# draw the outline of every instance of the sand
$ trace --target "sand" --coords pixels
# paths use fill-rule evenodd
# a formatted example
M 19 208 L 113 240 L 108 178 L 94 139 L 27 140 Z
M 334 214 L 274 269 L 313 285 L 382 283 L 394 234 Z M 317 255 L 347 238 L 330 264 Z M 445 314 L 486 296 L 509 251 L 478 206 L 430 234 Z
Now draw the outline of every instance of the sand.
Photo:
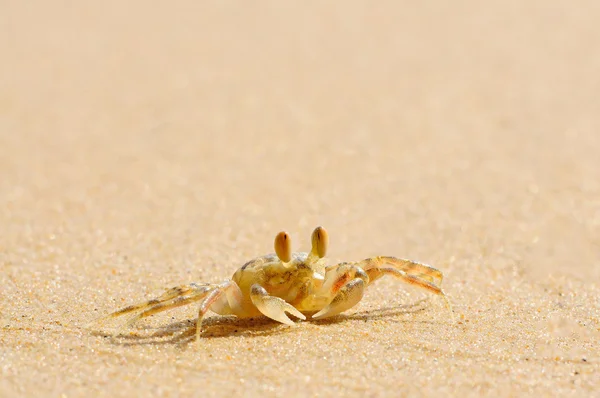
M 597 1 L 463 1 L 445 2 L 143 2 L 3 2 L 0 6 L 0 397 L 153 396 L 562 396 L 593 396 L 600 383 L 600 9 Z M 229 277 L 246 260 L 271 251 L 274 234 L 287 229 L 297 250 L 307 250 L 311 230 L 319 224 L 329 229 L 331 263 L 381 255 L 405 257 L 431 264 L 445 273 L 444 288 L 454 307 L 454 323 L 440 298 L 390 279 L 379 280 L 354 310 L 325 322 L 299 322 L 294 328 L 261 319 L 208 318 L 200 345 L 192 341 L 197 305 L 150 317 L 115 339 L 106 328 L 85 328 L 89 322 L 123 306 L 162 294 L 164 288 L 196 281 L 217 282 Z

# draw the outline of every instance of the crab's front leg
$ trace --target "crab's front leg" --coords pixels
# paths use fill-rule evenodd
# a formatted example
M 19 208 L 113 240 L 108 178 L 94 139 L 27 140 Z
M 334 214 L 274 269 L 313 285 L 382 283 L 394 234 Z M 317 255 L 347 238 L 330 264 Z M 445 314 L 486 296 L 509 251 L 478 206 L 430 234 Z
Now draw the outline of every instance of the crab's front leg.
M 199 340 L 202 329 L 202 321 L 208 311 L 211 310 L 222 315 L 231 314 L 237 315 L 243 313 L 242 305 L 243 297 L 242 293 L 238 285 L 231 279 L 220 284 L 207 295 L 200 304 L 196 326 L 196 339 Z
M 294 322 L 285 314 L 287 312 L 304 321 L 306 318 L 303 314 L 290 304 L 284 300 L 278 297 L 270 296 L 266 290 L 258 284 L 254 284 L 251 288 L 251 301 L 262 314 L 274 320 L 288 325 L 293 326 Z
M 313 319 L 322 319 L 336 315 L 351 308 L 359 302 L 362 298 L 366 287 L 370 281 L 368 274 L 363 271 L 360 267 L 347 263 L 343 263 L 328 268 L 322 288 L 318 294 L 327 298 L 332 298 L 328 305 L 312 316 Z

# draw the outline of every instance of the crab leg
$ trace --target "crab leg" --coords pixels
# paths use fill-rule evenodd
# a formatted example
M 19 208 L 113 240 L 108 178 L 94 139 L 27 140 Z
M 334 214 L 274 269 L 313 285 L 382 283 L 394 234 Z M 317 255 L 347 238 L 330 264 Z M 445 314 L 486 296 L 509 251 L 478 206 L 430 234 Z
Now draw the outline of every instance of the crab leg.
M 199 340 L 202 329 L 202 322 L 204 317 L 209 310 L 218 311 L 222 313 L 232 313 L 234 314 L 242 312 L 241 308 L 243 296 L 239 287 L 234 281 L 229 280 L 221 284 L 207 295 L 201 303 L 200 305 L 196 327 L 196 340 Z
M 214 285 L 208 284 L 202 284 L 190 283 L 192 284 L 174 287 L 169 289 L 162 295 L 157 298 L 153 299 L 137 304 L 128 306 L 97 320 L 92 322 L 93 324 L 98 322 L 102 323 L 115 318 L 128 314 L 136 312 L 142 312 L 168 303 L 174 299 L 190 295 L 198 295 L 215 287 Z
M 443 278 L 443 274 L 437 269 L 425 264 L 409 260 L 386 256 L 379 256 L 377 257 L 369 258 L 356 263 L 355 264 L 365 270 L 373 281 L 384 275 L 370 270 L 382 268 L 382 266 L 389 265 L 403 273 L 403 274 L 427 281 L 439 288 Z
M 139 320 L 146 317 L 165 311 L 185 305 L 193 302 L 202 300 L 208 293 L 209 295 L 210 290 L 202 292 L 195 292 L 188 296 L 180 296 L 173 299 L 153 306 L 129 318 L 123 327 L 128 327 L 132 325 Z
M 258 284 L 254 284 L 251 288 L 251 292 L 250 296 L 252 302 L 261 313 L 266 316 L 277 321 L 288 325 L 293 326 L 294 322 L 285 314 L 287 312 L 305 321 L 306 317 L 294 307 L 279 297 L 271 296 L 268 293 L 263 287 Z
M 369 276 L 371 282 L 385 275 L 391 275 L 413 285 L 424 289 L 443 297 L 448 308 L 452 314 L 452 307 L 441 287 L 442 277 L 442 273 L 438 270 L 430 266 L 409 260 L 381 256 L 363 260 L 355 264 L 363 269 Z M 392 267 L 385 267 L 385 265 L 392 265 Z

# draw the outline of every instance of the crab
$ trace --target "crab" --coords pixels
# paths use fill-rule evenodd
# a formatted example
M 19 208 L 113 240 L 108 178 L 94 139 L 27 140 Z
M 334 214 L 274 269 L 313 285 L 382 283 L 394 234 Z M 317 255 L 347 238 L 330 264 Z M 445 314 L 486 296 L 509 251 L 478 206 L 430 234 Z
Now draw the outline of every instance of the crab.
M 221 283 L 192 283 L 168 289 L 163 295 L 145 302 L 128 306 L 110 314 L 103 319 L 111 319 L 128 316 L 123 328 L 131 326 L 138 320 L 167 310 L 196 302 L 200 304 L 196 326 L 196 340 L 200 338 L 202 330 L 202 321 L 209 310 L 221 315 L 234 315 L 240 318 L 254 317 L 263 315 L 286 325 L 296 325 L 287 314 L 303 320 L 309 319 L 318 320 L 334 316 L 355 306 L 363 297 L 366 287 L 385 275 L 391 275 L 405 282 L 441 296 L 452 313 L 451 306 L 441 287 L 443 275 L 439 270 L 428 265 L 409 260 L 385 256 L 374 257 L 355 262 L 345 262 L 328 266 L 325 260 L 329 240 L 327 231 L 322 227 L 317 227 L 311 235 L 312 247 L 310 252 L 292 252 L 290 235 L 283 231 L 276 235 L 274 243 L 275 253 L 265 255 L 249 261 L 236 271 L 231 278 Z

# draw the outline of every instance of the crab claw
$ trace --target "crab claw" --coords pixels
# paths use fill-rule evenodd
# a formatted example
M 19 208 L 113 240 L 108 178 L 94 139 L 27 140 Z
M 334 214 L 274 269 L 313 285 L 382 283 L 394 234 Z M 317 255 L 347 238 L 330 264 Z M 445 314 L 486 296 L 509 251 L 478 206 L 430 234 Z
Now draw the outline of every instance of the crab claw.
M 359 278 L 355 278 L 343 287 L 339 291 L 330 304 L 312 316 L 312 319 L 321 319 L 333 316 L 353 307 L 355 305 L 362 299 L 366 285 L 364 280 Z
M 289 303 L 278 297 L 270 296 L 264 288 L 258 284 L 254 284 L 251 288 L 251 301 L 262 314 L 272 319 L 290 326 L 294 326 L 295 324 L 286 314 L 286 312 L 302 320 L 306 320 L 306 316 L 304 315 Z

